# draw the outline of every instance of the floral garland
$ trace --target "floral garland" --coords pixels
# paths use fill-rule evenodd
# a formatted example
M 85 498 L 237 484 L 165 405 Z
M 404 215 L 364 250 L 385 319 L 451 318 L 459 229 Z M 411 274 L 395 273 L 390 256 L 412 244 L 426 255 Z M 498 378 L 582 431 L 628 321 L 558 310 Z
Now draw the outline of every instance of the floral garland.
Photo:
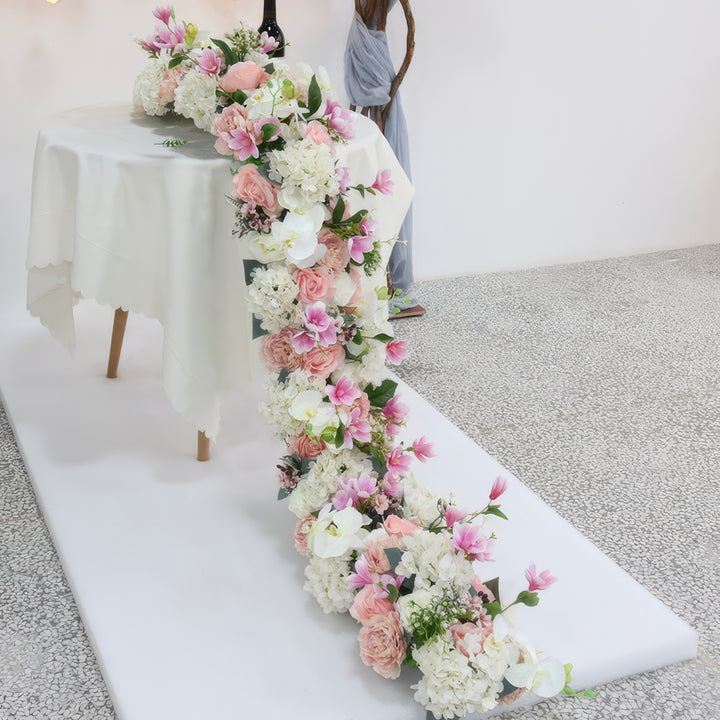
M 481 579 L 485 573 L 473 565 L 491 560 L 495 538 L 483 529 L 489 515 L 507 519 L 496 502 L 508 483 L 498 476 L 483 510 L 467 512 L 421 485 L 410 472 L 413 460 L 425 462 L 435 454 L 424 436 L 407 445 L 397 440 L 408 411 L 396 394 L 397 383 L 386 377 L 385 363 L 399 363 L 406 354 L 405 342 L 393 339 L 382 258 L 383 242 L 367 209 L 350 210 L 350 200 L 394 191 L 388 170 L 379 172 L 370 185 L 350 185 L 348 168 L 339 166 L 335 147 L 351 138 L 354 116 L 331 98 L 328 76 L 303 66 L 295 72 L 272 60 L 275 42 L 243 25 L 220 39 L 208 39 L 192 24 L 177 21 L 170 5 L 153 11 L 159 23 L 151 37 L 138 41 L 151 57 L 135 83 L 134 101 L 152 116 L 175 110 L 216 136 L 215 149 L 232 160 L 236 231 L 254 257 L 244 262 L 255 337 L 261 337 L 259 353 L 273 375 L 261 410 L 276 435 L 286 441 L 288 450 L 278 463 L 279 494 L 299 520 L 294 535 L 297 552 L 307 557 L 304 589 L 313 595 L 325 613 L 349 613 L 359 624 L 360 659 L 385 678 L 397 679 L 404 665 L 420 668 L 414 697 L 435 719 L 460 717 L 512 702 L 528 690 L 546 698 L 569 690 L 570 666 L 545 658 L 505 619 L 505 610 L 515 605 L 537 606 L 539 593 L 556 581 L 548 571 L 526 570 L 527 587 L 510 604 L 501 604 L 498 579 Z

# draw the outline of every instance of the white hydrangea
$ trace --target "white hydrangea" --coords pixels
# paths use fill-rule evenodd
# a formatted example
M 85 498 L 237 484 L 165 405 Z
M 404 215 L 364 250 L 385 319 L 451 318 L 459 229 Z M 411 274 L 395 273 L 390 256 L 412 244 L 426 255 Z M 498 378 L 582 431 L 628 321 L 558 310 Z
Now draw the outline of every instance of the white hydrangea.
M 216 92 L 217 86 L 216 76 L 205 74 L 194 68 L 186 73 L 180 82 L 175 92 L 175 98 L 174 107 L 176 112 L 188 118 L 192 119 L 197 127 L 207 132 L 211 130 L 214 121 L 217 104 Z
M 306 477 L 300 481 L 291 494 L 289 500 L 289 509 L 299 518 L 320 510 L 338 490 L 340 477 L 346 475 L 358 475 L 372 472 L 372 463 L 364 453 L 354 448 L 337 451 L 328 449 L 321 453 L 311 467 Z
M 494 682 L 483 672 L 473 668 L 469 659 L 455 649 L 448 634 L 413 650 L 412 654 L 423 676 L 419 682 L 411 687 L 416 690 L 414 698 L 433 714 L 435 719 L 461 717 L 475 713 L 487 712 L 497 705 L 496 697 L 502 688 L 502 682 Z
M 339 181 L 335 171 L 335 162 L 331 148 L 324 144 L 314 145 L 307 140 L 288 143 L 283 150 L 274 150 L 268 153 L 270 179 L 280 183 L 282 188 L 278 195 L 278 200 L 283 207 L 302 215 L 316 205 L 324 202 L 327 196 L 335 196 L 339 191 Z
M 406 517 L 413 517 L 420 521 L 422 525 L 427 526 L 438 516 L 438 496 L 432 492 L 423 484 L 417 481 L 412 473 L 404 476 L 403 488 L 404 492 L 403 499 L 403 504 Z
M 160 57 L 149 59 L 136 79 L 133 89 L 133 101 L 136 106 L 142 107 L 147 115 L 156 116 L 165 115 L 169 110 L 169 106 L 160 101 L 158 94 L 158 90 L 167 70 L 167 58 Z
M 324 388 L 324 381 L 309 377 L 300 370 L 294 370 L 286 379 L 284 383 L 270 383 L 267 389 L 266 401 L 260 404 L 259 410 L 266 418 L 268 423 L 277 436 L 284 439 L 289 435 L 299 434 L 306 426 L 304 421 L 293 418 L 289 411 L 293 401 L 298 394 L 307 390 L 319 390 Z
M 249 302 L 249 309 L 261 320 L 262 327 L 270 332 L 276 332 L 293 322 L 297 306 L 294 302 L 299 290 L 286 266 L 282 265 L 274 265 L 266 268 L 259 268 L 254 272 L 252 281 L 248 288 Z
M 305 569 L 306 582 L 303 589 L 313 595 L 325 613 L 344 613 L 353 605 L 354 593 L 348 585 L 345 579 L 350 572 L 349 562 L 350 554 L 339 557 L 325 559 L 316 557 L 312 557 Z
M 367 353 L 358 361 L 346 360 L 345 367 L 345 374 L 349 375 L 353 382 L 361 387 L 363 387 L 369 383 L 376 385 L 380 384 L 386 376 L 386 353 L 385 344 L 379 341 L 371 340 L 367 340 Z
M 432 590 L 437 593 L 445 588 L 464 593 L 470 586 L 474 574 L 472 563 L 467 560 L 463 553 L 457 552 L 450 537 L 444 533 L 437 534 L 423 530 L 405 538 L 407 549 L 396 568 L 397 573 L 406 577 L 415 576 L 415 589 L 420 590 Z

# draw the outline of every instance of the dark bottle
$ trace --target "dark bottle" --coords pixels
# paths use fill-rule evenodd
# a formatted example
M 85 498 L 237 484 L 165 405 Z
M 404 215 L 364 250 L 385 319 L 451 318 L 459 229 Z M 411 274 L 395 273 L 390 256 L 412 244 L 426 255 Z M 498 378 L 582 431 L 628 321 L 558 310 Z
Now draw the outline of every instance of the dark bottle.
M 270 54 L 271 57 L 284 57 L 285 53 L 285 40 L 284 35 L 277 22 L 276 17 L 276 0 L 264 0 L 263 22 L 258 29 L 260 33 L 265 32 L 277 41 L 278 47 L 276 51 Z

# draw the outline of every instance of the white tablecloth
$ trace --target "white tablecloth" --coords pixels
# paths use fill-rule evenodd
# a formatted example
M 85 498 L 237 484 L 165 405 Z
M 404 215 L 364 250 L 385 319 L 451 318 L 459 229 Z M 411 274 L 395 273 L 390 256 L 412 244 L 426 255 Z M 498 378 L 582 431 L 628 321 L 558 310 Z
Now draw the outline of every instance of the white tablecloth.
M 231 236 L 235 211 L 225 198 L 232 191 L 228 160 L 214 153 L 212 136 L 196 129 L 189 121 L 170 117 L 152 118 L 126 104 L 107 104 L 71 110 L 54 117 L 39 135 L 36 149 L 28 259 L 28 309 L 70 350 L 76 345 L 73 307 L 82 297 L 156 318 L 164 327 L 162 383 L 173 408 L 211 438 L 219 432 L 220 406 L 225 396 L 250 377 L 256 349 L 251 343 L 250 319 L 245 300 L 241 243 Z M 382 240 L 396 236 L 414 192 L 385 139 L 370 120 L 357 115 L 354 140 L 339 152 L 341 164 L 350 166 L 352 183 L 372 184 L 377 170 L 389 168 L 396 185 L 393 197 L 367 196 L 362 206 L 372 210 Z M 171 149 L 158 144 L 167 139 L 187 140 L 186 144 Z

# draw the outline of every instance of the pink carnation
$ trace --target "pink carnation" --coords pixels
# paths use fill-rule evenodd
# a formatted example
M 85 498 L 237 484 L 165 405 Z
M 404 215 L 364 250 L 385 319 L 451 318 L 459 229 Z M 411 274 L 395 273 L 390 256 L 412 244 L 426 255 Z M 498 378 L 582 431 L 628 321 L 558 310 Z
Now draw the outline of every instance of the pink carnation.
M 384 524 L 385 530 L 389 533 L 402 536 L 414 534 L 420 527 L 418 523 L 412 520 L 401 518 L 395 515 L 390 515 L 385 519 Z
M 211 129 L 211 133 L 218 138 L 215 143 L 215 148 L 218 153 L 224 155 L 232 155 L 233 151 L 228 144 L 228 140 L 232 139 L 231 131 L 239 129 L 246 129 L 247 125 L 248 117 L 246 109 L 241 105 L 237 103 L 233 103 L 225 108 L 216 118 Z
M 326 246 L 326 250 L 325 255 L 320 260 L 318 264 L 328 270 L 332 275 L 337 276 L 343 272 L 350 259 L 350 255 L 348 251 L 346 243 L 329 229 L 323 227 L 318 234 L 318 242 Z
M 402 662 L 404 660 L 407 648 L 398 611 L 394 609 L 387 614 L 374 615 L 365 622 L 359 634 L 360 653 L 362 661 L 384 677 L 388 679 L 396 679 L 400 674 Z
M 333 144 L 332 140 L 325 125 L 317 120 L 312 120 L 306 127 L 304 138 L 314 145 L 326 145 L 332 148 Z
M 302 356 L 295 352 L 292 340 L 295 332 L 291 327 L 284 327 L 279 332 L 270 335 L 264 336 L 261 341 L 260 350 L 260 356 L 266 366 L 272 371 L 278 373 L 284 368 L 291 372 L 300 367 Z

